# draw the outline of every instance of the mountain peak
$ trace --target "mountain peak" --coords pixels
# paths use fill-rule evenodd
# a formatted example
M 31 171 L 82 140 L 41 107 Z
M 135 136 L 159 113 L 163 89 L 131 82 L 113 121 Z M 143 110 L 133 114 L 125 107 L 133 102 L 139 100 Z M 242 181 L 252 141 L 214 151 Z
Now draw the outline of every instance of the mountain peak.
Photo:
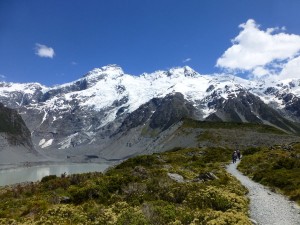
M 101 67 L 100 70 L 102 70 L 104 72 L 116 72 L 124 74 L 122 73 L 124 73 L 123 70 L 119 65 L 115 64 L 109 64 L 109 65 Z
M 119 66 L 115 64 L 109 64 L 109 65 L 101 67 L 102 68 L 96 68 L 87 73 L 84 77 L 90 78 L 94 79 L 92 78 L 100 77 L 100 79 L 108 76 L 109 77 L 116 78 L 124 74 L 124 73 L 123 69 Z
M 169 70 L 168 71 L 168 76 L 173 76 L 177 77 L 181 76 L 190 77 L 196 77 L 194 76 L 199 74 L 198 73 L 190 67 L 189 66 L 186 66 L 182 67 L 178 67 L 172 68 Z

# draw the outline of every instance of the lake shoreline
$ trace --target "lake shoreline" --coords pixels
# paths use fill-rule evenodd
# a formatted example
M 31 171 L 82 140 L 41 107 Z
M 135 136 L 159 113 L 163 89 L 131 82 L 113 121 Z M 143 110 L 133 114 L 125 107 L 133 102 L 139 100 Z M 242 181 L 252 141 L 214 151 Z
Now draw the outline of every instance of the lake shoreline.
M 100 162 L 78 162 L 56 161 L 40 161 L 38 162 L 30 162 L 10 164 L 0 164 L 0 187 L 10 186 L 18 184 L 36 182 L 40 181 L 43 177 L 51 175 L 61 176 L 63 174 L 68 174 L 66 175 L 94 172 L 103 172 L 119 163 L 115 162 L 104 161 Z
M 22 168 L 34 167 L 37 166 L 52 165 L 59 164 L 68 163 L 70 162 L 62 161 L 38 161 L 34 162 L 26 162 L 14 163 L 4 164 L 0 164 L 0 172 L 4 170 L 12 170 Z
M 15 163 L 11 163 L 3 164 L 5 163 L 0 164 L 0 172 L 4 170 L 9 170 L 23 168 L 35 167 L 42 166 L 53 165 L 57 165 L 74 164 L 72 165 L 81 164 L 108 164 L 115 165 L 121 162 L 123 160 L 111 160 L 91 161 L 71 161 L 53 160 L 50 160 L 46 161 L 30 161 Z

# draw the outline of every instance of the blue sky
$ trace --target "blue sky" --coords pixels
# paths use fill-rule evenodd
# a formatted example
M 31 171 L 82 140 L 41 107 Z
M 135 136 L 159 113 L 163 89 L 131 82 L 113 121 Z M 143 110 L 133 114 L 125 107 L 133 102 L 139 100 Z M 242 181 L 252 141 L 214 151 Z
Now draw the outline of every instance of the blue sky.
M 292 74 L 297 77 L 297 69 L 300 64 L 299 52 L 300 48 L 300 22 L 299 17 L 300 1 L 295 0 L 154 0 L 20 0 L 0 0 L 0 79 L 12 82 L 38 82 L 49 86 L 72 81 L 79 78 L 91 69 L 109 64 L 119 64 L 125 72 L 133 75 L 187 65 L 202 74 L 217 73 L 227 71 L 249 77 L 250 72 L 255 76 Z M 258 47 L 270 42 L 274 44 L 262 49 Z M 255 51 L 262 51 L 269 53 L 256 55 Z M 246 57 L 243 62 L 241 55 L 244 51 Z M 281 48 L 290 50 L 281 54 Z M 289 45 L 280 45 L 288 41 Z M 252 63 L 248 63 L 249 56 Z M 277 50 L 272 47 L 279 46 Z

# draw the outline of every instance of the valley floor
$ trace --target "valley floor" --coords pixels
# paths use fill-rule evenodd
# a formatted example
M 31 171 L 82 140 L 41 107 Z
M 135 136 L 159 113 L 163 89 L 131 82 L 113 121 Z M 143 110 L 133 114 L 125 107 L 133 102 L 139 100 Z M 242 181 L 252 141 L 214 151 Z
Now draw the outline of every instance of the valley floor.
M 255 220 L 258 224 L 265 225 L 300 225 L 300 207 L 293 202 L 289 201 L 283 196 L 270 191 L 269 189 L 264 186 L 253 181 L 247 177 L 241 174 L 237 169 L 238 163 L 232 164 L 232 163 L 227 167 L 227 171 L 237 178 L 249 191 L 248 195 L 250 199 L 250 217 Z

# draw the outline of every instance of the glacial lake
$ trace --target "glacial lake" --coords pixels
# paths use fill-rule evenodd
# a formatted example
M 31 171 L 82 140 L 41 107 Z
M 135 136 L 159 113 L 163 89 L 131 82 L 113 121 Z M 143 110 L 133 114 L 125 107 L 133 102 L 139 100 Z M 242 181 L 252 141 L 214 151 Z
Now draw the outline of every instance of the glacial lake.
M 108 163 L 98 163 L 100 164 L 92 163 L 78 163 L 76 164 L 66 164 L 48 165 L 44 165 L 28 167 L 23 167 L 12 169 L 0 170 L 0 186 L 10 185 L 23 182 L 40 181 L 44 177 L 50 175 L 55 175 L 60 176 L 64 173 L 68 174 L 72 174 L 92 172 L 102 172 L 110 166 L 113 165 Z

